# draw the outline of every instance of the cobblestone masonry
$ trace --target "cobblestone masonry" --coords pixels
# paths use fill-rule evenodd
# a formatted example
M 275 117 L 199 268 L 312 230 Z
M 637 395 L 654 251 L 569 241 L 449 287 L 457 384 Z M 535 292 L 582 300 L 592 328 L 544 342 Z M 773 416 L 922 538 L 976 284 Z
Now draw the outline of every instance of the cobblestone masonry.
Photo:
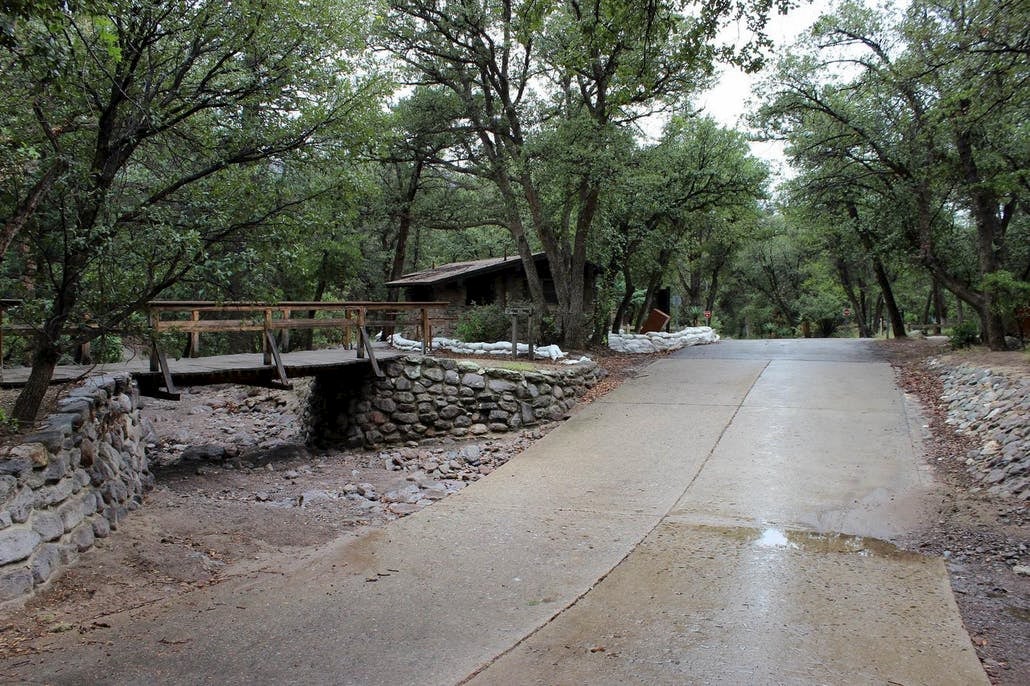
M 456 437 L 505 432 L 563 418 L 575 404 L 579 396 L 606 373 L 591 361 L 559 369 L 522 371 L 500 368 L 485 368 L 474 362 L 412 355 L 388 362 L 382 368 L 386 376 L 355 384 L 336 377 L 319 377 L 312 388 L 307 419 L 311 442 L 318 444 L 345 443 L 352 447 L 374 447 L 448 435 Z
M 966 455 L 965 461 L 971 472 L 989 491 L 1030 500 L 1030 379 L 1018 374 L 964 365 L 954 367 L 933 359 L 929 364 L 940 374 L 943 386 L 942 399 L 947 403 L 948 411 L 947 421 L 961 434 L 972 435 L 978 439 L 980 446 Z
M 141 505 L 143 492 L 153 484 L 143 445 L 138 393 L 127 375 L 93 377 L 58 402 L 57 412 L 48 416 L 39 431 L 23 437 L 19 443 L 0 451 L 0 603 L 24 598 L 53 576 L 58 568 L 70 564 L 98 538 L 106 537 L 126 514 Z
M 58 402 L 58 411 L 46 418 L 39 431 L 0 451 L 0 604 L 23 599 L 114 529 L 127 512 L 138 508 L 154 481 L 145 451 L 138 392 L 128 375 L 93 377 Z M 377 378 L 350 374 L 318 376 L 312 383 L 299 385 L 298 390 L 305 397 L 304 428 L 311 443 L 373 447 L 448 435 L 456 437 L 504 432 L 560 419 L 574 406 L 579 396 L 605 374 L 595 363 L 583 363 L 555 370 L 522 371 L 483 367 L 474 362 L 409 356 L 384 364 L 385 377 Z

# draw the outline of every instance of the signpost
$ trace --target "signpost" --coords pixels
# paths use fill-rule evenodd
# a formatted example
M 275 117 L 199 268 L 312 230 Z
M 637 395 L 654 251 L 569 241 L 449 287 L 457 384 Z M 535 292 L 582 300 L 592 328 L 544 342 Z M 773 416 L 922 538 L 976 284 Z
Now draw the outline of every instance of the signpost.
M 847 318 L 851 316 L 852 312 L 850 308 L 846 307 L 843 310 L 843 316 Z
M 529 359 L 532 360 L 534 355 L 534 349 L 532 331 L 532 320 L 533 310 L 532 306 L 526 305 L 511 305 L 506 308 L 505 313 L 511 317 L 512 325 L 512 353 L 513 359 L 517 358 L 517 323 L 519 317 L 526 317 L 527 325 L 526 337 L 528 342 L 528 351 Z
M 712 311 L 710 310 L 705 310 L 704 312 L 704 316 L 706 321 L 708 325 L 710 325 L 712 316 Z

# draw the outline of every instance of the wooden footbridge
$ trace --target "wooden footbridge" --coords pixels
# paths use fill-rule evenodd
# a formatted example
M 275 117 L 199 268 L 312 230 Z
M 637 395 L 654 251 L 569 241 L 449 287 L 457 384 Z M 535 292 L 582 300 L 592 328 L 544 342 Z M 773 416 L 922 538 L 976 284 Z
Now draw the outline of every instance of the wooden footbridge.
M 276 303 L 192 301 L 154 301 L 148 303 L 150 347 L 149 360 L 139 359 L 117 364 L 59 366 L 55 372 L 54 382 L 68 381 L 92 373 L 131 372 L 144 395 L 179 399 L 179 387 L 225 383 L 290 388 L 292 379 L 320 374 L 355 366 L 364 366 L 381 376 L 379 362 L 402 354 L 374 341 L 368 330 L 411 330 L 427 353 L 434 323 L 448 303 L 444 302 L 289 301 Z M 200 357 L 202 334 L 251 333 L 260 335 L 261 352 Z M 289 352 L 291 331 L 323 330 L 339 345 L 326 349 Z M 2 383 L 6 388 L 25 384 L 28 368 L 3 370 Z M 186 336 L 184 355 L 171 361 L 167 351 Z M 16 333 L 27 327 L 5 327 Z

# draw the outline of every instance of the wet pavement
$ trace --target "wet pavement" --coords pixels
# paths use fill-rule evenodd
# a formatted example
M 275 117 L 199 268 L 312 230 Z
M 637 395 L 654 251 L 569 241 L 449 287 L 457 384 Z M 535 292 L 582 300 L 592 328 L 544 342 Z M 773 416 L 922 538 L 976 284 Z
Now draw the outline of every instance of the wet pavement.
M 868 342 L 832 341 L 734 341 L 687 350 L 648 368 L 648 377 L 682 389 L 727 369 L 725 365 L 762 365 L 756 380 L 742 396 L 709 395 L 694 402 L 736 404 L 734 414 L 679 501 L 631 554 L 576 604 L 476 676 L 474 684 L 855 684 L 973 684 L 987 681 L 959 619 L 943 562 L 900 550 L 884 540 L 919 527 L 928 515 L 933 484 L 916 457 L 910 411 L 893 382 L 893 374 Z M 605 403 L 644 402 L 652 383 L 627 385 L 606 398 Z M 678 393 L 656 401 L 669 403 L 684 396 Z
M 55 636 L 50 652 L 0 670 L 5 676 L 43 683 L 628 684 L 987 684 L 957 612 L 942 561 L 898 550 L 886 541 L 923 525 L 935 487 L 918 459 L 916 419 L 870 342 L 831 340 L 731 342 L 691 349 L 658 361 L 636 378 L 587 408 L 491 475 L 428 509 L 367 534 L 339 541 L 300 560 L 256 570 L 164 606 L 143 608 L 104 619 L 111 625 L 86 637 Z

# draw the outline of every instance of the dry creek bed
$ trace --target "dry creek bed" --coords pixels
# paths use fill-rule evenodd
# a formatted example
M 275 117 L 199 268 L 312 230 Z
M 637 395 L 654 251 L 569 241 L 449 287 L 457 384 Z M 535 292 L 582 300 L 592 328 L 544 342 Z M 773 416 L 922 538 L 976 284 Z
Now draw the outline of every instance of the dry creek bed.
M 443 439 L 437 444 L 410 445 L 383 451 L 310 451 L 301 440 L 294 393 L 232 386 L 193 388 L 179 402 L 145 399 L 144 414 L 152 429 L 147 441 L 157 485 L 147 496 L 145 505 L 120 523 L 116 534 L 102 540 L 18 612 L 6 613 L 0 632 L 0 657 L 46 651 L 48 635 L 77 630 L 88 641 L 109 614 L 159 602 L 255 569 L 277 569 L 283 561 L 303 557 L 320 545 L 417 511 L 483 477 L 551 430 L 553 424 L 510 434 L 466 441 Z

